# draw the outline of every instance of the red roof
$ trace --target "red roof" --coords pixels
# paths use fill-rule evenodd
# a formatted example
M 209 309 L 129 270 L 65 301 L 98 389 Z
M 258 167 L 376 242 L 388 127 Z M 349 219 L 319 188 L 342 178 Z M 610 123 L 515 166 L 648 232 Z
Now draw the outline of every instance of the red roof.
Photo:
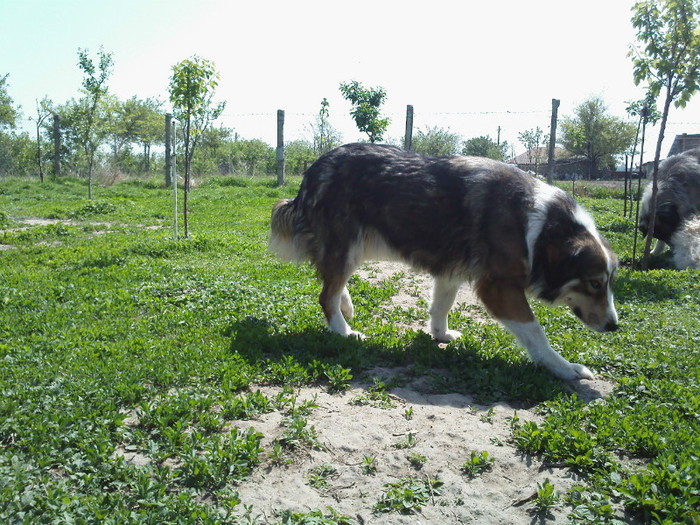
M 527 152 L 522 153 L 506 162 L 519 165 L 524 164 L 534 164 L 539 157 L 539 163 L 546 163 L 548 159 L 548 148 L 544 147 L 537 148 L 533 148 Z M 566 150 L 556 147 L 554 153 L 555 158 L 560 158 L 566 156 Z

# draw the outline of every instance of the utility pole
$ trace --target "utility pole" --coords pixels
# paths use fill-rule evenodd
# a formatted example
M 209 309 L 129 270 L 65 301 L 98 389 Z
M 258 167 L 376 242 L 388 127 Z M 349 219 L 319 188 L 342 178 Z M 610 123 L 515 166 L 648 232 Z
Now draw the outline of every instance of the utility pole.
M 547 177 L 547 183 L 551 185 L 552 183 L 554 167 L 554 158 L 556 137 L 557 117 L 560 100 L 556 99 L 552 99 L 552 111 L 550 129 L 550 135 L 548 156 Z
M 500 145 L 500 142 L 501 126 L 498 126 L 497 131 L 497 145 L 501 146 Z

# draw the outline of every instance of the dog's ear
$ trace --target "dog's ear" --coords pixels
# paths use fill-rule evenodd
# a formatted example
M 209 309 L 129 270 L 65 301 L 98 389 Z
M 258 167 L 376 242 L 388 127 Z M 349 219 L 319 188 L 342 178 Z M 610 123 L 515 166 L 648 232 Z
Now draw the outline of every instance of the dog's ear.
M 544 277 L 547 284 L 547 289 L 543 291 L 541 298 L 551 301 L 555 299 L 558 294 L 561 287 L 575 277 L 580 271 L 580 262 L 578 255 L 582 252 L 582 247 L 576 244 L 556 242 L 550 242 L 545 248 L 544 265 L 546 269 L 544 273 Z
M 561 256 L 561 247 L 557 244 L 551 243 L 546 247 L 547 261 L 547 266 L 549 269 L 553 269 L 557 267 Z
M 584 251 L 585 245 L 579 240 L 573 239 L 563 244 L 559 242 L 553 242 L 548 245 L 546 249 L 547 255 L 547 261 L 550 271 L 554 272 L 561 269 L 562 266 L 570 266 L 572 262 L 576 262 L 579 258 L 580 254 Z

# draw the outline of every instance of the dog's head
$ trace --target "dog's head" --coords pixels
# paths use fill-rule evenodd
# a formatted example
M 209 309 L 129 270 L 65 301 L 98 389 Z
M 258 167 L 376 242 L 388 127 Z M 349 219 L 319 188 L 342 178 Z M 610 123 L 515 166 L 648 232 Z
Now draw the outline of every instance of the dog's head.
M 670 239 L 679 227 L 681 222 L 681 218 L 676 205 L 672 202 L 660 199 L 657 202 L 653 236 L 669 245 Z M 649 204 L 645 201 L 643 204 L 643 208 L 640 214 L 639 228 L 644 238 L 649 232 L 649 223 L 650 217 Z M 660 194 L 660 198 L 666 196 Z
M 618 330 L 618 318 L 613 295 L 612 284 L 617 274 L 617 259 L 613 252 L 606 245 L 601 243 L 603 250 L 595 246 L 585 246 L 580 249 L 575 256 L 568 258 L 572 278 L 563 285 L 555 302 L 568 306 L 575 315 L 586 325 L 592 329 L 601 332 Z
M 598 332 L 613 331 L 618 328 L 618 317 L 613 298 L 612 284 L 617 274 L 618 259 L 608 244 L 592 226 L 592 219 L 588 227 L 580 228 L 566 236 L 544 242 L 541 246 L 543 251 L 541 258 L 543 264 L 541 278 L 543 282 L 539 289 L 538 297 L 554 305 L 566 305 L 588 327 Z

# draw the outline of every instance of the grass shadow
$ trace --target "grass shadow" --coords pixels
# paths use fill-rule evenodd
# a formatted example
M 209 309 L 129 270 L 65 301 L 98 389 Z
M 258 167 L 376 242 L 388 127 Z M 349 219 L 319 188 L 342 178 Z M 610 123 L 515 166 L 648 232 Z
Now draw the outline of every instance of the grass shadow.
M 682 272 L 672 269 L 652 269 L 648 271 L 623 272 L 614 283 L 615 298 L 621 303 L 637 301 L 641 299 L 646 302 L 660 302 L 682 298 L 688 293 L 688 285 L 686 276 Z
M 401 384 L 408 384 L 420 378 L 422 385 L 429 384 L 432 393 L 456 393 L 472 396 L 478 403 L 487 404 L 504 401 L 521 406 L 531 406 L 545 400 L 552 399 L 566 391 L 562 382 L 547 371 L 533 364 L 520 354 L 515 359 L 512 352 L 489 349 L 476 337 L 462 339 L 446 346 L 437 344 L 424 332 L 410 332 L 400 339 L 376 337 L 363 340 L 342 337 L 324 330 L 310 329 L 278 333 L 272 324 L 254 317 L 248 317 L 231 325 L 225 334 L 231 338 L 230 350 L 263 370 L 263 380 L 271 382 L 295 381 L 309 384 L 324 380 L 323 371 L 330 367 L 337 366 L 347 369 L 356 377 L 374 367 L 401 368 L 405 377 L 395 381 Z

